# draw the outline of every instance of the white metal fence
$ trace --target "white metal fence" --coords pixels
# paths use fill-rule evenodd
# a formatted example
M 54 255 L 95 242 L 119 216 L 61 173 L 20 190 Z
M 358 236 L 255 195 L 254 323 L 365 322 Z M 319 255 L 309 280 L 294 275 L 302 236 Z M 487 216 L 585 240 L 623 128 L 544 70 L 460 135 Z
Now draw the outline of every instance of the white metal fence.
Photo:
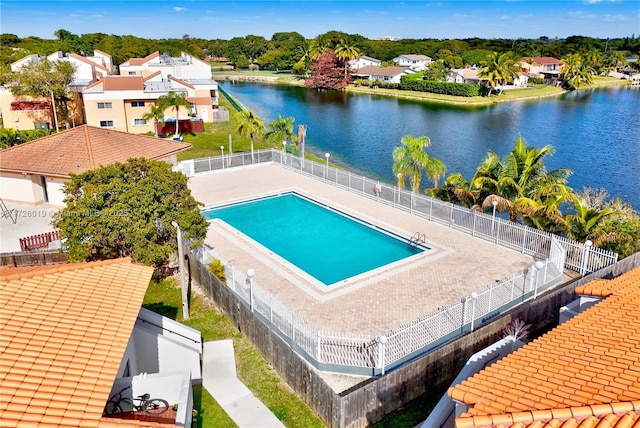
M 333 371 L 358 374 L 384 373 L 387 368 L 394 367 L 415 356 L 435 348 L 493 318 L 524 301 L 553 286 L 561 279 L 565 251 L 557 241 L 552 241 L 552 256 L 544 261 L 540 261 L 526 271 L 465 297 L 462 301 L 443 307 L 383 336 L 360 335 L 349 332 L 327 332 L 310 325 L 244 273 L 239 271 L 205 246 L 193 250 L 201 263 L 208 264 L 216 257 L 224 264 L 227 285 L 255 314 L 259 315 L 274 329 L 293 346 L 304 353 L 313 365 Z
M 244 153 L 222 157 L 199 159 L 180 163 L 179 169 L 188 175 L 262 162 L 275 162 L 285 167 L 389 205 L 509 248 L 543 259 L 527 270 L 470 295 L 460 301 L 441 308 L 382 336 L 376 337 L 345 332 L 327 332 L 310 325 L 244 273 L 240 272 L 206 247 L 195 250 L 198 259 L 205 264 L 218 257 L 224 264 L 228 287 L 249 307 L 313 364 L 321 369 L 355 374 L 379 374 L 420 354 L 435 348 L 497 316 L 557 284 L 563 276 L 563 266 L 585 273 L 615 263 L 617 255 L 498 218 L 397 188 L 362 176 L 307 160 L 302 162 L 300 158 L 274 150 L 266 150 L 249 154 Z
M 583 275 L 611 265 L 617 261 L 617 253 L 593 247 L 589 241 L 581 243 L 503 219 L 496 215 L 471 211 L 467 208 L 415 193 L 348 171 L 331 167 L 328 163 L 320 163 L 303 159 L 298 156 L 273 149 L 252 152 L 182 161 L 177 168 L 188 176 L 200 173 L 260 163 L 272 162 L 294 171 L 385 204 L 390 205 L 426 219 L 440 223 L 478 238 L 493 242 L 498 245 L 510 248 L 532 256 L 543 258 L 548 257 L 552 240 L 556 239 L 566 251 L 565 267 Z

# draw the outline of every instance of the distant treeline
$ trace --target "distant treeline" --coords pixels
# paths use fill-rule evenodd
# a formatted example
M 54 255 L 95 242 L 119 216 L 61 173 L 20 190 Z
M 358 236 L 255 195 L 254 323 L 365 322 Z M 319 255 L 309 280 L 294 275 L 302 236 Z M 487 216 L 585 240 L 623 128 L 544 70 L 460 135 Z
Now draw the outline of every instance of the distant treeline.
M 228 40 L 195 38 L 186 34 L 180 39 L 147 39 L 129 35 L 118 35 L 99 33 L 77 35 L 63 29 L 55 31 L 51 40 L 32 36 L 21 38 L 13 34 L 0 34 L 0 66 L 4 69 L 13 62 L 30 54 L 46 55 L 56 51 L 92 54 L 95 48 L 110 54 L 116 66 L 132 58 L 140 58 L 156 51 L 178 57 L 182 50 L 201 59 L 214 58 L 227 58 L 229 63 L 241 69 L 255 63 L 262 68 L 290 70 L 308 54 L 312 39 L 307 39 L 297 32 L 281 32 L 273 34 L 270 40 L 261 36 L 249 35 Z M 456 39 L 404 39 L 395 41 L 385 40 L 371 40 L 356 34 L 349 34 L 337 31 L 330 31 L 313 39 L 319 42 L 333 44 L 343 40 L 358 48 L 362 54 L 387 62 L 402 54 L 424 54 L 436 59 L 447 59 L 453 63 L 476 64 L 486 57 L 487 53 L 511 51 L 523 56 L 550 56 L 561 58 L 571 53 L 580 53 L 596 50 L 606 54 L 617 50 L 631 55 L 640 53 L 640 38 L 633 36 L 622 38 L 602 39 L 580 36 L 572 36 L 565 39 L 553 39 L 546 37 L 535 39 L 488 39 L 478 38 Z

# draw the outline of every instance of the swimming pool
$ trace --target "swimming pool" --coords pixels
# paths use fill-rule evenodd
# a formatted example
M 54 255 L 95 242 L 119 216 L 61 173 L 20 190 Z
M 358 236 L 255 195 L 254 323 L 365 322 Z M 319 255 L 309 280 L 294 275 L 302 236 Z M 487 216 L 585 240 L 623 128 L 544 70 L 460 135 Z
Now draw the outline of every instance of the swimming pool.
M 428 247 L 410 245 L 407 240 L 388 231 L 293 192 L 256 199 L 235 204 L 205 209 L 201 212 L 208 220 L 220 219 L 316 279 L 326 286 L 332 285 L 364 273 L 424 252 Z

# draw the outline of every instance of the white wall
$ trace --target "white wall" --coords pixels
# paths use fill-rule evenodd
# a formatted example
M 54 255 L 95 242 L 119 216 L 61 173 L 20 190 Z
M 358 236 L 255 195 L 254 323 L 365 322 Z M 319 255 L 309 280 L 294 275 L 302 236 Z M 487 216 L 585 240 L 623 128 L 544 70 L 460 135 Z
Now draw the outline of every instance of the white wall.
M 6 201 L 26 203 L 35 205 L 44 203 L 44 196 L 41 185 L 41 179 L 39 175 L 33 175 L 29 174 L 23 175 L 18 173 L 0 172 L 0 198 Z
M 131 398 L 140 396 L 146 393 L 150 394 L 151 398 L 158 398 L 166 400 L 169 406 L 178 405 L 176 420 L 176 426 L 191 427 L 192 422 L 193 394 L 191 384 L 191 379 L 188 372 L 176 370 L 172 372 L 164 374 L 149 374 L 145 373 L 137 376 L 116 379 L 112 387 L 110 397 L 127 387 L 131 386 L 122 393 L 123 397 Z
M 47 177 L 46 180 L 47 188 L 47 192 L 49 200 L 49 204 L 55 206 L 64 207 L 65 205 L 64 199 L 65 195 L 63 189 L 64 184 L 70 180 L 66 179 Z

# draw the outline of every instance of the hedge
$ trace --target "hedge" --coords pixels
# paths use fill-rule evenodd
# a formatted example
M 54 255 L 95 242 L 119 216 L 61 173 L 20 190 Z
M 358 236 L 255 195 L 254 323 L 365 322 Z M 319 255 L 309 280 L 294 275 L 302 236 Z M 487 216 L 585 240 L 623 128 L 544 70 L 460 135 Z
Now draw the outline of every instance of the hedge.
M 401 89 L 449 95 L 468 97 L 479 96 L 483 92 L 480 86 L 475 84 L 470 84 L 446 82 L 432 81 L 410 78 L 413 76 L 402 76 L 400 85 Z

